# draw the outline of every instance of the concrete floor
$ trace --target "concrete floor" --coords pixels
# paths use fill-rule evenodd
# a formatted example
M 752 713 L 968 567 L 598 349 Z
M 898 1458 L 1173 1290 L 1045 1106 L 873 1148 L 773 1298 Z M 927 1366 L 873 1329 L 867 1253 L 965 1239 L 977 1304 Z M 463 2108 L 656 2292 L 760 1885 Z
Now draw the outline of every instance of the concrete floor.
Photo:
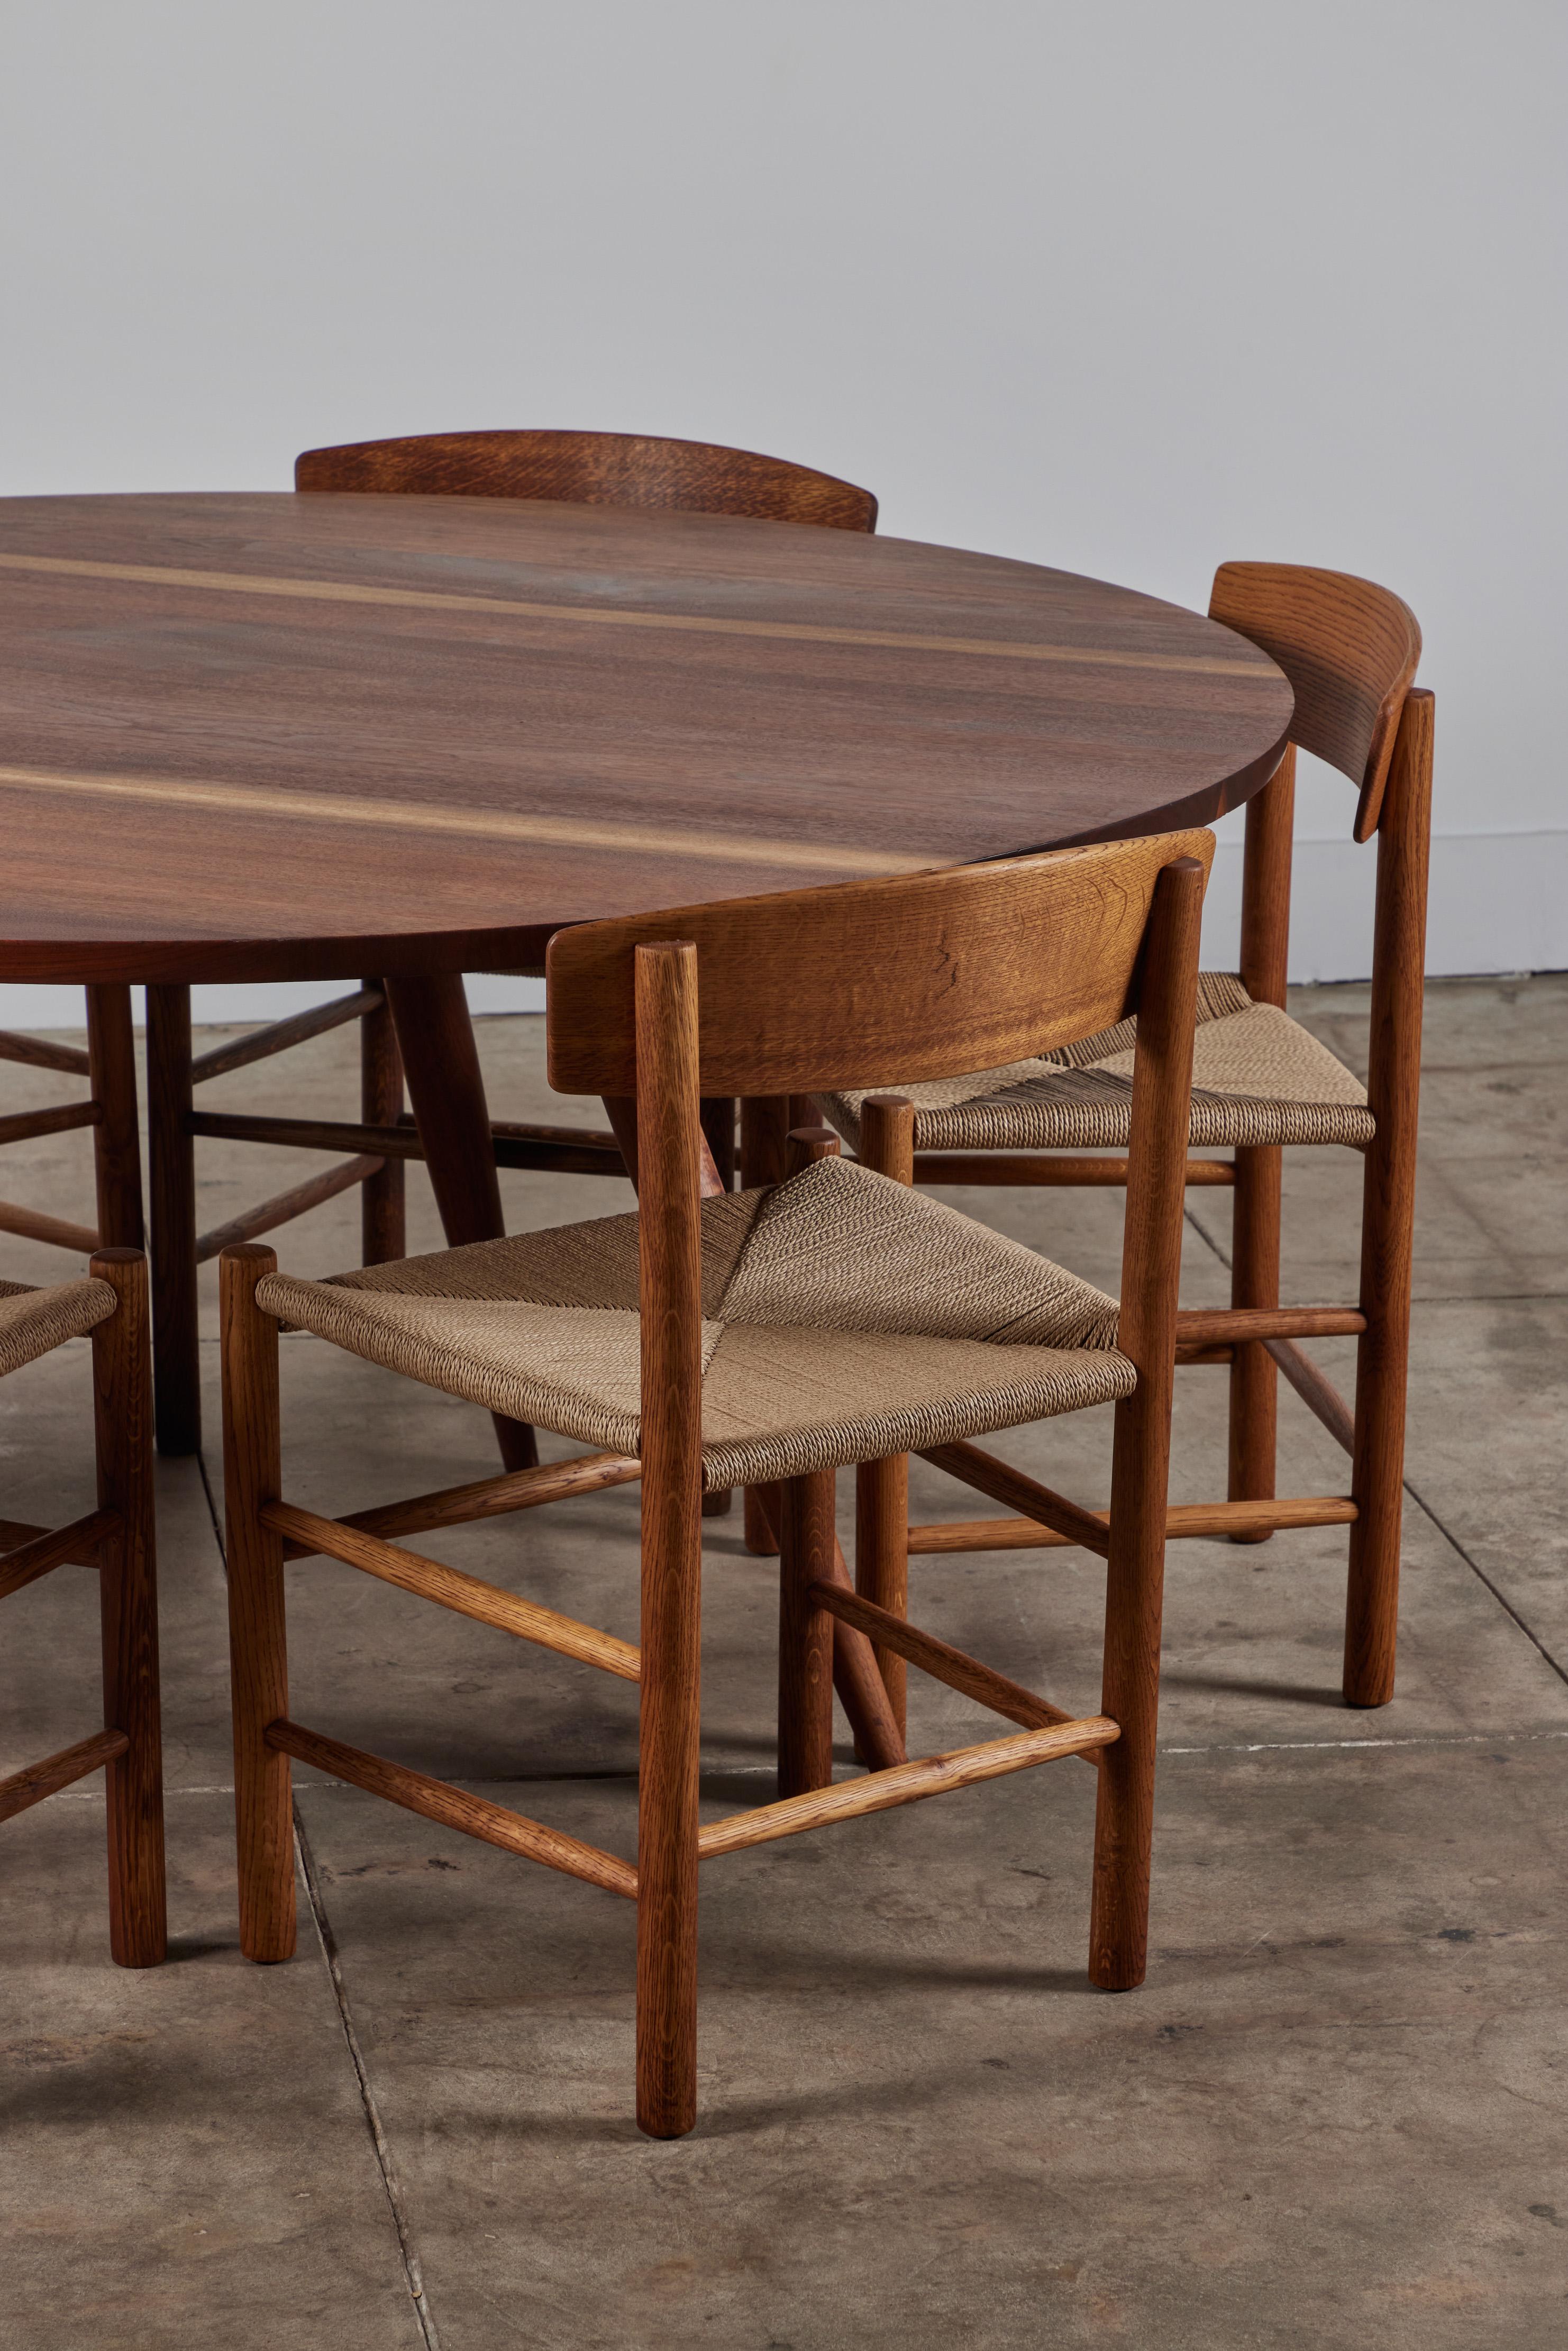
M 1568 2340 L 1568 2116 L 1563 1881 L 1568 1856 L 1568 1600 L 1563 1494 L 1568 981 L 1437 984 L 1429 998 L 1400 1687 L 1386 1712 L 1351 1716 L 1337 1698 L 1344 1540 L 1330 1531 L 1171 1552 L 1151 1969 L 1138 1994 L 1106 1999 L 1084 1980 L 1092 1779 L 1071 1762 L 725 1861 L 704 1876 L 701 2124 L 686 2141 L 652 2145 L 632 2125 L 632 1920 L 630 1907 L 300 1771 L 301 1945 L 294 1963 L 264 1971 L 239 1959 L 233 1883 L 212 1270 L 207 1272 L 208 1461 L 160 1465 L 172 1961 L 138 1975 L 109 1963 L 103 1922 L 102 1799 L 89 1782 L 0 1831 L 0 2207 L 6 2220 L 0 2341 L 21 2351 L 244 2344 L 261 2351 L 722 2345 L 727 2351 L 1036 2345 L 1542 2351 Z M 295 1714 L 630 1853 L 634 1833 L 632 1691 L 319 1562 L 290 1570 Z M 487 1473 L 483 1417 L 298 1338 L 285 1344 L 287 1490 L 327 1509 Z M 1096 1701 L 1100 1571 L 1080 1553 L 919 1562 L 917 1618 L 1070 1705 Z M 770 1793 L 774 1570 L 745 1557 L 735 1519 L 710 1523 L 706 1597 L 706 1795 L 716 1813 Z M 614 1630 L 634 1634 L 636 1496 L 627 1489 L 425 1546 Z M 95 1720 L 89 1579 L 68 1568 L 7 1604 L 0 1657 L 0 1771 L 68 1743 Z M 5 1511 L 60 1519 L 90 1495 L 86 1346 L 74 1345 L 0 1387 Z M 1288 1176 L 1288 1298 L 1354 1295 L 1359 1169 L 1348 1155 L 1295 1154 Z M 964 1203 L 1113 1287 L 1119 1212 L 1109 1196 L 984 1194 Z M 211 1102 L 337 1110 L 353 1095 L 342 1034 L 211 1087 Z M 1177 1393 L 1177 1499 L 1222 1489 L 1224 1379 L 1195 1369 Z M 1106 1415 L 1004 1439 L 1009 1455 L 1090 1500 L 1105 1490 Z M 5 1190 L 65 1215 L 91 1214 L 87 1149 L 70 1134 L 9 1152 Z M 202 1144 L 204 1225 L 320 1163 Z M 497 1112 L 545 1109 L 539 1021 L 480 1024 Z M 506 1177 L 513 1223 L 545 1224 L 622 1205 L 621 1185 Z M 1281 1492 L 1343 1490 L 1344 1458 L 1287 1394 Z M 357 1210 L 340 1201 L 281 1236 L 284 1263 L 322 1272 L 354 1260 Z M 1186 1300 L 1223 1302 L 1226 1206 L 1195 1194 Z M 1303 990 L 1297 1008 L 1351 1061 L 1362 1050 L 1364 990 Z M 912 1745 L 987 1736 L 975 1709 L 917 1677 Z M 0 1109 L 71 1095 L 73 1081 L 0 1067 Z M 972 1516 L 960 1489 L 919 1471 L 922 1515 Z M 59 1279 L 60 1253 L 5 1243 L 8 1275 Z M 438 1239 L 423 1175 L 414 1176 L 413 1246 Z M 1348 1385 L 1348 1345 L 1321 1351 Z

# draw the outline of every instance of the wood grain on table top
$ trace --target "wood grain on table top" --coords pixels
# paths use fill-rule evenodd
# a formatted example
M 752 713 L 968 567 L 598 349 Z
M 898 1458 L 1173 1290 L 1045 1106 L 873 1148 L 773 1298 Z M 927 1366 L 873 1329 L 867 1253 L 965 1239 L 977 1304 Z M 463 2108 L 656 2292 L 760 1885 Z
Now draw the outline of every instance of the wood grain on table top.
M 535 962 L 550 930 L 570 920 L 954 862 L 1207 820 L 1244 798 L 1272 772 L 1290 724 L 1291 690 L 1266 655 L 1197 615 L 1119 588 L 998 558 L 789 525 L 504 501 L 253 494 L 0 500 L 0 768 L 9 852 L 0 882 L 0 968 L 7 977 L 273 977 Z

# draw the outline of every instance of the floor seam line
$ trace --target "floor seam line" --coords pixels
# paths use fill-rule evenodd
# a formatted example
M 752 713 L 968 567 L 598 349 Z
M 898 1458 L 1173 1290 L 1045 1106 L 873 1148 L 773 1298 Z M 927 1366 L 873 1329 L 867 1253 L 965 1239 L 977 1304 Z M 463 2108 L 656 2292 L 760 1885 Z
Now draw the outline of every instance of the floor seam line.
M 1193 1208 L 1184 1205 L 1184 1219 L 1197 1235 L 1227 1270 L 1233 1270 L 1231 1259 L 1199 1221 Z
M 1156 1750 L 1160 1756 L 1250 1754 L 1261 1752 L 1341 1752 L 1364 1750 L 1450 1749 L 1477 1746 L 1493 1747 L 1512 1741 L 1540 1743 L 1568 1740 L 1568 1728 L 1529 1730 L 1502 1730 L 1461 1734 L 1415 1734 L 1378 1738 L 1231 1742 L 1188 1746 L 1160 1746 Z
M 327 1914 L 308 1832 L 296 1814 L 294 1834 L 308 1904 L 345 2041 L 357 2080 L 360 2097 L 396 2236 L 413 2312 L 425 2351 L 440 2351 L 439 2335 L 427 2300 L 420 2261 L 413 2241 L 392 2153 L 352 2019 L 336 1942 Z
M 1416 1733 L 1394 1737 L 1330 1740 L 1222 1741 L 1192 1745 L 1159 1744 L 1158 1756 L 1238 1755 L 1280 1751 L 1324 1752 L 1416 1748 L 1437 1749 L 1568 1741 L 1568 1727 L 1529 1729 L 1504 1728 L 1470 1733 Z M 635 1770 L 584 1776 L 559 1772 L 506 1779 L 463 1776 L 452 1784 L 472 1789 L 635 1784 Z M 233 1786 L 204 1785 L 164 1791 L 167 1802 L 184 1797 L 233 1797 Z M 102 1790 L 68 1789 L 57 1792 L 48 1802 L 105 1803 Z M 296 1795 L 353 1792 L 347 1782 L 329 1781 L 297 1785 Z M 771 1767 L 725 1766 L 726 1778 L 772 1778 Z
M 1406 1474 L 1402 1477 L 1402 1488 L 1446 1542 L 1449 1544 L 1490 1595 L 1535 1648 L 1557 1677 L 1568 1687 L 1568 1669 L 1554 1655 L 1430 1505 Z M 1188 1207 L 1184 1209 L 1184 1218 L 1227 1267 L 1230 1261 Z M 1411 1303 L 1488 1303 L 1489 1300 L 1414 1301 Z M 1521 1293 L 1520 1302 L 1534 1297 L 1536 1293 Z
M 1446 1541 L 1450 1545 L 1506 1614 L 1537 1650 L 1559 1679 L 1568 1686 L 1568 1668 L 1562 1664 L 1495 1583 L 1407 1478 L 1404 1482 L 1405 1489 Z
M 204 1450 L 198 1446 L 195 1458 L 221 1565 L 226 1580 L 226 1551 L 223 1518 L 216 1502 L 208 1471 Z
M 1568 1298 L 1568 1292 L 1534 1290 L 1514 1292 L 1488 1292 L 1413 1296 L 1412 1308 L 1449 1304 L 1485 1305 L 1508 1302 L 1561 1302 Z

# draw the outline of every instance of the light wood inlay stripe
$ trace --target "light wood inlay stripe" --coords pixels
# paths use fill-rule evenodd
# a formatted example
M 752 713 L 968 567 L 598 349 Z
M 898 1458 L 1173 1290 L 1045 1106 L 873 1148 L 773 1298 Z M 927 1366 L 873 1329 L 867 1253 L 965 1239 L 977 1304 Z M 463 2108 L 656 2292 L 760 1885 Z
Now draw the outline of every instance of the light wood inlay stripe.
M 560 623 L 663 630 L 1076 665 L 1252 677 L 1263 684 L 1270 675 L 1267 660 L 1170 654 L 831 627 L 824 625 L 627 610 L 202 570 L 0 552 L 0 569 L 169 588 L 399 608 L 502 614 Z
M 60 772 L 0 765 L 0 783 L 40 792 L 222 810 L 241 817 L 280 817 L 299 821 L 469 836 L 488 840 L 577 848 L 591 847 L 630 855 L 660 855 L 773 868 L 852 873 L 858 877 L 917 872 L 931 866 L 931 858 L 877 850 L 684 831 L 671 827 L 623 826 L 518 812 L 462 810 L 345 794 L 333 796 L 198 780 Z

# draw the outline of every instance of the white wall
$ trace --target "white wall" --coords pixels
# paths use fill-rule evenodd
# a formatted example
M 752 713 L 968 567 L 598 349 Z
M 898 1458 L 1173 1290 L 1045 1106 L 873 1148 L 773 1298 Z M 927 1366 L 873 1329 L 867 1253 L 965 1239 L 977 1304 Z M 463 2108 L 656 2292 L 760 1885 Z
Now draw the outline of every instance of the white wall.
M 298 447 L 386 432 L 529 422 L 668 432 L 788 453 L 873 486 L 887 532 L 967 544 L 1096 573 L 1201 606 L 1217 559 L 1250 555 L 1338 565 L 1396 586 L 1421 615 L 1440 716 L 1431 964 L 1439 972 L 1568 966 L 1568 855 L 1555 695 L 1562 663 L 1564 138 L 1568 7 L 1553 0 L 57 0 L 13 4 L 0 9 L 0 492 L 286 486 Z M 1349 850 L 1350 789 L 1320 777 L 1302 793 L 1295 964 L 1300 977 L 1364 973 L 1371 854 Z M 1222 858 L 1217 914 L 1239 862 Z

